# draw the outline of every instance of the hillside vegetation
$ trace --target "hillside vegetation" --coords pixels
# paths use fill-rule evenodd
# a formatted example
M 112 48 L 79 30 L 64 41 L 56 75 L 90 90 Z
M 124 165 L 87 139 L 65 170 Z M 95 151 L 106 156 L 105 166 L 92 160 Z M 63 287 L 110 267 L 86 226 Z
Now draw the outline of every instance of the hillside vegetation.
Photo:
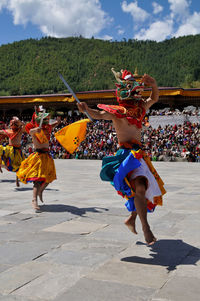
M 0 95 L 20 95 L 67 92 L 57 73 L 61 72 L 74 91 L 102 90 L 114 88 L 115 79 L 111 71 L 111 67 L 114 67 L 116 71 L 126 68 L 133 72 L 137 66 L 139 74 L 147 73 L 156 78 L 159 86 L 164 86 L 193 87 L 200 88 L 200 35 L 194 35 L 166 40 L 162 42 L 129 40 L 117 41 L 112 42 L 95 39 L 86 39 L 81 37 L 59 38 L 43 38 L 39 40 L 31 39 L 0 46 Z

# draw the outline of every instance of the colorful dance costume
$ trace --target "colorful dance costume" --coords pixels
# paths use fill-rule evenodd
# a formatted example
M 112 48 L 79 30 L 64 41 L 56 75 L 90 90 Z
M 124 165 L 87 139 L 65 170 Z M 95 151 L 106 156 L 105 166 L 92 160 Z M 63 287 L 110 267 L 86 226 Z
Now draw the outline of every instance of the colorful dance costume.
M 129 212 L 131 212 L 136 210 L 134 203 L 134 198 L 135 192 L 133 182 L 132 180 L 139 176 L 142 176 L 146 178 L 147 182 L 146 181 L 147 188 L 145 196 L 147 200 L 147 211 L 152 213 L 157 205 L 162 205 L 162 197 L 166 192 L 164 188 L 164 183 L 153 166 L 150 159 L 142 149 L 142 146 L 140 142 L 134 140 L 126 142 L 119 143 L 120 147 L 114 156 L 104 157 L 102 161 L 102 168 L 100 176 L 103 181 L 110 181 L 119 194 L 126 198 L 127 200 L 125 204 Z M 118 81 L 116 94 L 119 105 L 114 106 L 110 105 L 99 104 L 98 107 L 103 110 L 115 115 L 118 118 L 126 118 L 130 124 L 134 125 L 138 128 L 142 128 L 142 121 L 146 113 L 143 105 L 144 101 L 141 97 L 140 91 L 143 89 L 143 84 L 135 81 L 132 74 L 128 71 L 123 71 L 120 79 L 112 68 L 112 70 L 115 76 Z
M 0 149 L 1 165 L 5 167 L 8 171 L 17 172 L 21 164 L 21 163 L 24 159 L 25 158 L 23 153 L 21 149 L 21 146 L 7 145 L 6 146 L 0 145 Z M 20 128 L 18 131 L 8 130 L 3 130 L 6 135 L 11 141 L 18 135 L 21 130 Z
M 42 184 L 46 183 L 50 183 L 56 179 L 56 174 L 55 165 L 53 159 L 50 154 L 48 149 L 47 149 L 41 148 L 43 149 L 36 149 L 28 158 L 23 161 L 18 172 L 17 171 L 17 176 L 20 180 L 22 182 L 26 184 L 29 182 L 39 182 Z M 42 129 L 43 127 L 42 134 L 39 135 L 38 142 L 48 141 L 50 139 L 51 127 L 49 124 L 43 124 Z M 28 124 L 25 126 L 27 132 L 29 133 L 30 129 L 35 128 L 33 127 L 38 127 L 38 123 L 36 121 L 36 113 L 34 113 L 33 116 L 32 121 Z M 43 130 L 48 133 L 49 134 L 45 134 Z M 36 136 L 37 138 L 37 134 L 35 134 Z

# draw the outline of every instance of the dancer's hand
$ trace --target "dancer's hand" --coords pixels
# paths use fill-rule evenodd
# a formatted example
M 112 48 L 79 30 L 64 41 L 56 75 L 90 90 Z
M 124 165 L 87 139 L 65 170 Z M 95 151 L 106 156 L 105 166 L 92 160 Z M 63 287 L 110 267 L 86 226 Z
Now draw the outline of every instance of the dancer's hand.
M 145 85 L 150 87 L 157 86 L 156 81 L 155 79 L 147 74 L 144 74 L 142 78 L 142 83 L 143 81 Z
M 84 102 L 79 103 L 81 104 L 77 104 L 79 111 L 82 113 L 86 112 L 88 109 L 88 105 Z
M 41 128 L 39 127 L 38 127 L 34 128 L 34 129 L 36 133 L 40 133 L 41 132 Z

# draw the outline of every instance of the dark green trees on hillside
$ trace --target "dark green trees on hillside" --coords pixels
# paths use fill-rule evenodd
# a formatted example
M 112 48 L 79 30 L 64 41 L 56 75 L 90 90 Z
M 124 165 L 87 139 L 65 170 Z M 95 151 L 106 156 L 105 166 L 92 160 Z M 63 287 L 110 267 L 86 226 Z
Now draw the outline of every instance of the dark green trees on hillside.
M 79 91 L 113 89 L 115 80 L 111 72 L 112 66 L 118 71 L 125 67 L 134 73 L 136 66 L 140 74 L 147 73 L 156 78 L 159 86 L 171 86 L 200 87 L 200 35 L 175 38 L 158 43 L 154 41 L 141 41 L 131 40 L 118 42 L 117 40 L 113 42 L 93 39 L 75 38 L 65 38 L 61 39 L 51 38 L 43 38 L 40 40 L 31 39 L 0 46 L 0 95 L 15 95 L 36 94 L 66 92 L 65 88 L 58 76 L 58 72 L 61 72 L 74 90 Z

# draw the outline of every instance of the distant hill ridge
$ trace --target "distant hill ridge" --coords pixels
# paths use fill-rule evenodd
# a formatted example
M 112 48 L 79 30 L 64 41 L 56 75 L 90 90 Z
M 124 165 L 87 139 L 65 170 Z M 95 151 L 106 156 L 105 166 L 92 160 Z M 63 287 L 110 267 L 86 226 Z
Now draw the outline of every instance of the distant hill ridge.
M 74 91 L 83 91 L 113 89 L 114 87 L 115 79 L 111 71 L 112 66 L 117 72 L 124 68 L 134 72 L 136 66 L 139 74 L 147 73 L 156 78 L 157 82 L 159 86 L 170 86 L 200 87 L 200 35 L 193 35 L 183 37 L 175 38 L 161 42 L 149 41 L 126 40 L 120 41 L 106 41 L 95 39 L 86 39 L 81 37 L 57 38 L 46 37 L 39 40 L 31 39 L 0 46 L 0 95 L 21 95 L 66 92 L 66 89 L 58 76 L 58 72 L 62 73 Z

